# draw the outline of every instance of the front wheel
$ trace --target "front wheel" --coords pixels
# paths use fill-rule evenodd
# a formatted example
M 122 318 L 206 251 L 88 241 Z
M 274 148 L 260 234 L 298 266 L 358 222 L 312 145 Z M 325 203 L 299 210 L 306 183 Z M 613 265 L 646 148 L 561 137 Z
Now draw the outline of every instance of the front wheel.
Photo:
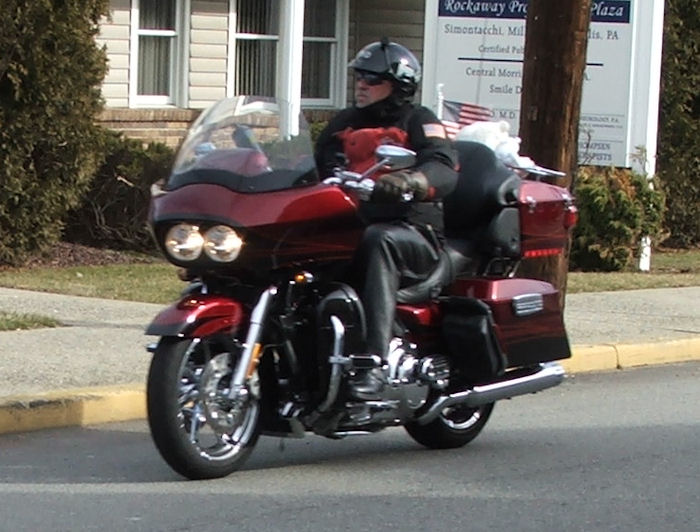
M 492 412 L 495 403 L 491 403 L 477 407 L 456 406 L 445 408 L 436 419 L 424 425 L 413 422 L 406 424 L 405 428 L 411 437 L 419 443 L 429 448 L 436 449 L 445 449 L 462 447 L 471 441 L 481 432 Z
M 249 455 L 259 436 L 259 402 L 254 375 L 246 389 L 247 393 L 237 400 L 229 399 L 229 386 L 233 369 L 240 355 L 237 347 L 224 347 L 228 342 L 218 342 L 213 338 L 184 339 L 174 338 L 162 338 L 154 353 L 147 380 L 147 409 L 149 426 L 155 445 L 166 462 L 177 472 L 190 479 L 206 479 L 223 477 L 237 470 Z

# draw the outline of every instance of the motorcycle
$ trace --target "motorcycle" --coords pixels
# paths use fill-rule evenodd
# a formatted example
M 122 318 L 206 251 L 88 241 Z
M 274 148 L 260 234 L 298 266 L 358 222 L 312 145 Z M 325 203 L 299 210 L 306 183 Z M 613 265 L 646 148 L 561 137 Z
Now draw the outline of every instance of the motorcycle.
M 317 176 L 308 125 L 285 104 L 268 98 L 236 97 L 220 101 L 199 115 L 181 146 L 168 181 L 153 188 L 149 219 L 155 239 L 167 260 L 180 268 L 189 284 L 179 301 L 159 312 L 145 333 L 161 337 L 149 350 L 153 353 L 147 381 L 148 424 L 157 449 L 173 470 L 190 479 L 222 478 L 238 469 L 248 457 L 261 434 L 296 438 L 312 432 L 333 439 L 373 433 L 392 426 L 403 426 L 411 437 L 428 448 L 460 448 L 482 432 L 497 401 L 554 387 L 564 380 L 564 369 L 555 361 L 571 356 L 557 290 L 547 282 L 513 277 L 522 258 L 561 254 L 576 218 L 576 206 L 566 189 L 520 176 L 499 162 L 489 148 L 474 142 L 457 142 L 461 168 L 458 186 L 444 201 L 446 248 L 434 273 L 424 282 L 399 290 L 393 338 L 387 360 L 366 354 L 364 308 L 354 289 L 343 280 L 365 226 L 357 205 L 371 193 L 374 172 L 412 166 L 416 156 L 404 148 L 382 145 L 377 151 L 377 164 L 362 175 L 338 169 L 333 176 Z M 377 391 L 358 393 L 357 386 L 369 370 L 382 375 Z

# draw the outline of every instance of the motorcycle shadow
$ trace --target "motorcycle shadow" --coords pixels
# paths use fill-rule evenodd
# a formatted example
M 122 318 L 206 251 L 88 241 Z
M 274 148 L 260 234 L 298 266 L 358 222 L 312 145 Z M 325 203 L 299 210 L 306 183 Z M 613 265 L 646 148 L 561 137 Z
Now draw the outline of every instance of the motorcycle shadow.
M 396 462 L 398 456 L 399 461 L 410 460 L 412 455 L 428 451 L 410 439 L 402 428 L 391 428 L 375 434 L 359 436 L 350 436 L 340 439 L 330 439 L 314 435 L 308 435 L 301 439 L 292 439 L 263 436 L 259 439 L 255 449 L 241 469 L 242 471 L 257 470 L 324 464 L 336 467 L 356 466 L 357 462 L 366 463 L 368 459 L 380 462 L 384 460 Z
M 169 468 L 158 453 L 151 439 L 145 422 L 127 422 L 102 426 L 56 429 L 0 436 L 0 468 L 4 484 L 115 484 L 170 483 L 185 480 Z M 311 434 L 302 439 L 286 439 L 268 436 L 261 436 L 254 450 L 241 469 L 227 478 L 247 477 L 256 472 L 298 468 L 319 467 L 328 468 L 338 473 L 360 467 L 401 468 L 415 460 L 423 460 L 431 456 L 438 460 L 443 453 L 464 453 L 466 450 L 430 451 L 412 441 L 401 428 L 391 428 L 376 434 L 364 436 L 350 436 L 336 441 Z M 472 450 L 479 444 L 473 443 L 469 445 Z

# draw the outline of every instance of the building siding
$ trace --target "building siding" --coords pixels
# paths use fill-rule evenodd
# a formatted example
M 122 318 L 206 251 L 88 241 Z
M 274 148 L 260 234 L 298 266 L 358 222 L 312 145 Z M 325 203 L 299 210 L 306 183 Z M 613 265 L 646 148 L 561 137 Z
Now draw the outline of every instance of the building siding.
M 385 0 L 378 4 L 375 0 L 351 0 L 350 9 L 349 50 L 348 57 L 353 58 L 359 49 L 365 45 L 379 40 L 384 36 L 409 48 L 422 63 L 425 10 L 425 0 Z M 352 76 L 348 76 L 348 104 L 353 100 L 353 81 Z M 415 101 L 420 101 L 420 93 L 415 96 Z
M 188 93 L 189 107 L 193 109 L 201 109 L 226 96 L 226 91 L 228 44 L 228 0 L 212 1 L 192 0 L 191 6 Z
M 100 46 L 106 46 L 108 69 L 102 88 L 102 93 L 107 107 L 128 107 L 129 91 L 129 65 L 130 43 L 130 0 L 110 0 L 110 15 L 102 20 L 97 41 Z

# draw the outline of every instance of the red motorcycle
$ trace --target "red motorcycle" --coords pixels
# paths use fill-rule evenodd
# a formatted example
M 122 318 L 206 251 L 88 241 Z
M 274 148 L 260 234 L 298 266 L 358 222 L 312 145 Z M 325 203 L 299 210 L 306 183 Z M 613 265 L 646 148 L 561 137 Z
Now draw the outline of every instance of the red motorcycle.
M 291 114 L 290 107 L 266 98 L 237 97 L 220 101 L 198 117 L 181 147 L 167 183 L 153 190 L 150 219 L 155 239 L 169 261 L 183 269 L 190 284 L 179 301 L 161 312 L 148 327 L 147 334 L 161 336 L 153 351 L 147 386 L 148 421 L 155 446 L 172 469 L 191 479 L 222 477 L 238 469 L 252 450 L 260 434 L 295 437 L 311 432 L 331 438 L 374 433 L 387 427 L 403 425 L 412 438 L 431 449 L 463 447 L 483 430 L 496 401 L 553 387 L 564 379 L 563 367 L 553 361 L 571 356 L 557 291 L 550 283 L 512 277 L 522 258 L 561 253 L 577 214 L 566 189 L 519 177 L 499 162 L 490 149 L 478 143 L 458 142 L 461 170 L 457 189 L 444 200 L 447 245 L 436 272 L 422 284 L 399 290 L 394 337 L 387 361 L 366 354 L 364 312 L 355 290 L 342 281 L 365 226 L 356 206 L 372 190 L 371 174 L 379 169 L 409 167 L 415 160 L 410 151 L 390 146 L 379 147 L 377 165 L 362 176 L 341 170 L 321 181 L 315 167 L 309 132 L 304 120 Z M 380 367 L 384 382 L 371 397 L 357 395 L 354 386 L 366 372 Z

